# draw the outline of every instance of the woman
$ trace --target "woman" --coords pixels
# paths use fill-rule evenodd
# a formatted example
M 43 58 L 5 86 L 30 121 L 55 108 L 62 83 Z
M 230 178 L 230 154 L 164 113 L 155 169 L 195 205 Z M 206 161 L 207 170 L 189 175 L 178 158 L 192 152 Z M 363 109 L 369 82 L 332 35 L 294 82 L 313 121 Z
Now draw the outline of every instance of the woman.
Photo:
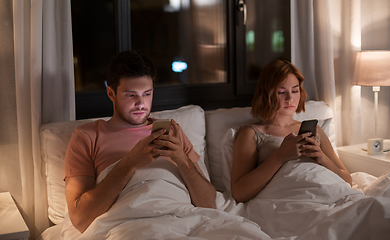
M 314 161 L 333 172 L 351 185 L 352 181 L 351 176 L 335 153 L 329 140 L 321 127 L 317 126 L 315 137 L 309 137 L 310 133 L 297 135 L 301 123 L 293 119 L 293 114 L 303 111 L 306 98 L 306 93 L 302 87 L 304 78 L 297 68 L 287 61 L 278 60 L 270 63 L 264 68 L 257 85 L 253 100 L 251 113 L 254 117 L 258 117 L 262 120 L 256 124 L 242 127 L 236 136 L 233 147 L 233 163 L 231 175 L 231 188 L 233 197 L 239 202 L 246 202 L 262 191 L 285 162 L 299 158 Z

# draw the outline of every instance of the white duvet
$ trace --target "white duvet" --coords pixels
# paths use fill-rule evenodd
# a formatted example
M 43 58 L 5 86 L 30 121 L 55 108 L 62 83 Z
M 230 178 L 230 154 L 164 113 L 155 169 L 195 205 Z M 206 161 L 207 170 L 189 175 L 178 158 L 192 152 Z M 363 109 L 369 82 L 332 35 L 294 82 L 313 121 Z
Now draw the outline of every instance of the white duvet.
M 334 173 L 311 161 L 291 161 L 283 165 L 264 190 L 253 199 L 244 204 L 236 204 L 231 197 L 218 193 L 217 200 L 218 210 L 194 207 L 191 203 L 189 194 L 175 166 L 166 160 L 158 159 L 147 167 L 137 171 L 109 211 L 96 219 L 82 235 L 71 224 L 68 216 L 65 217 L 61 234 L 62 239 L 203 239 L 303 239 L 307 240 L 320 239 L 329 239 L 333 240 L 346 239 L 373 239 L 377 240 L 390 239 L 390 177 L 385 175 L 377 179 L 365 179 L 366 175 L 354 176 L 354 180 L 355 188 L 362 189 L 365 194 L 352 188 Z M 96 182 L 100 182 L 112 168 L 114 164 L 102 172 Z M 363 185 L 368 182 L 372 184 Z
M 171 163 L 163 159 L 158 159 L 151 164 L 135 173 L 110 210 L 96 219 L 82 235 L 71 225 L 68 214 L 65 218 L 61 234 L 62 239 L 111 239 L 115 240 L 122 239 L 220 239 L 271 239 L 262 231 L 258 225 L 239 216 L 219 210 L 194 207 L 191 203 L 189 195 L 176 167 Z M 225 209 L 230 208 L 232 212 L 237 212 L 238 206 L 233 203 L 229 205 L 226 200 L 223 204 Z M 101 173 L 97 180 L 97 184 L 104 178 L 114 165 L 112 165 Z
M 284 164 L 265 188 L 253 199 L 246 203 L 246 210 L 245 217 L 258 223 L 263 231 L 273 239 L 359 239 L 373 239 L 377 240 L 390 239 L 390 176 L 383 176 L 369 186 L 354 186 L 362 188 L 367 193 L 374 197 L 368 197 L 361 192 L 352 188 L 337 175 L 313 161 L 292 160 Z

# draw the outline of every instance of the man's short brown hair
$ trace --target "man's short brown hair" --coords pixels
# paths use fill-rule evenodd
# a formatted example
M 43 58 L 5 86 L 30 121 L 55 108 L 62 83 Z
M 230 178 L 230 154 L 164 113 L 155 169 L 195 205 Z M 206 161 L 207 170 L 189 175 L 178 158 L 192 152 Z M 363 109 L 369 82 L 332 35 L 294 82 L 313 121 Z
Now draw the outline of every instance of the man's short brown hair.
M 106 73 L 107 81 L 107 85 L 109 86 L 116 92 L 119 82 L 121 78 L 135 78 L 147 76 L 151 78 L 154 82 L 155 74 L 154 65 L 150 59 L 147 55 L 139 51 L 131 50 L 121 52 L 111 59 L 107 67 Z

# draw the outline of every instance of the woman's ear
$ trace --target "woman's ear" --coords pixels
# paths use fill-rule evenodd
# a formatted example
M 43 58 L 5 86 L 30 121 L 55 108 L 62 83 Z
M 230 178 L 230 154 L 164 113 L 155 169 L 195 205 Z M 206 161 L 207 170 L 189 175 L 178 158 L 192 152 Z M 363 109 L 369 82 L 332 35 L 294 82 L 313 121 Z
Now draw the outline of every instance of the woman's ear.
M 115 98 L 116 94 L 114 90 L 109 86 L 108 85 L 106 89 L 107 93 L 107 94 L 110 99 L 114 104 L 115 102 Z

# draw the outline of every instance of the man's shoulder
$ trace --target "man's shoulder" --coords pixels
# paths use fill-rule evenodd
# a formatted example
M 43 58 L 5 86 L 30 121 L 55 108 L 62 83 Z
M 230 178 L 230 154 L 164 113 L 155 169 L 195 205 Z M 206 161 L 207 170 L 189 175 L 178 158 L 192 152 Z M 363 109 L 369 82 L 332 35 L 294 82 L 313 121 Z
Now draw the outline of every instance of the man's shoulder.
M 101 129 L 106 127 L 107 122 L 104 120 L 100 119 L 95 121 L 86 123 L 79 126 L 75 128 L 75 132 L 85 133 L 88 134 L 95 133 L 101 131 Z
M 76 129 L 87 129 L 94 128 L 104 123 L 108 123 L 106 121 L 101 119 L 97 119 L 97 120 L 90 122 L 85 123 L 76 127 Z

